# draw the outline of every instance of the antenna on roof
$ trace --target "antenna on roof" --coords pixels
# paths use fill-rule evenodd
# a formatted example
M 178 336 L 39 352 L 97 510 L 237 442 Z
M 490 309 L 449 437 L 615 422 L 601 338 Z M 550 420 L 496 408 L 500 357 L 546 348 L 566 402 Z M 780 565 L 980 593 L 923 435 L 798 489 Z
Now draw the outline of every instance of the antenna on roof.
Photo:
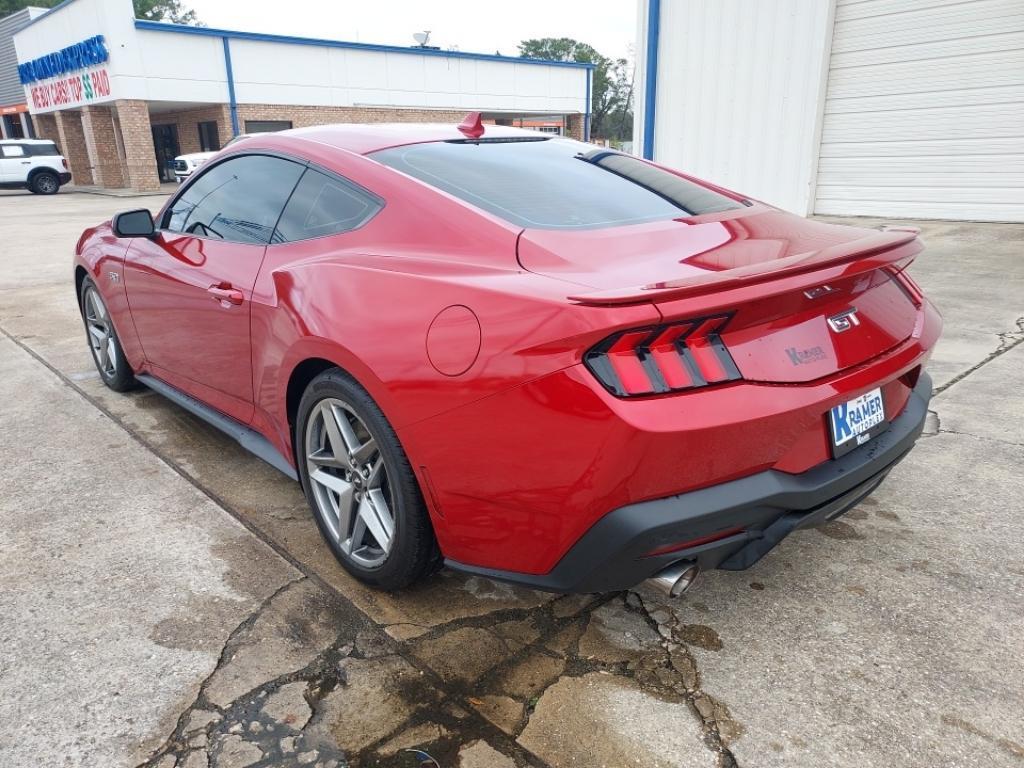
M 461 123 L 457 126 L 459 131 L 469 138 L 479 138 L 483 135 L 485 130 L 482 121 L 480 112 L 472 112 L 467 114 Z
M 422 48 L 426 48 L 430 37 L 431 31 L 428 30 L 420 32 L 417 32 L 412 35 L 417 44 Z

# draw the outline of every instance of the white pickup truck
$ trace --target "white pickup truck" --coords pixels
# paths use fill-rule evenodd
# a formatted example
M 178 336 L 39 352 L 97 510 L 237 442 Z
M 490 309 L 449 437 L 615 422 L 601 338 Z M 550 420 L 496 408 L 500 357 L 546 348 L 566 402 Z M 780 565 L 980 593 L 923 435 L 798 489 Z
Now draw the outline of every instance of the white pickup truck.
M 182 184 L 185 181 L 208 160 L 217 154 L 219 150 L 185 154 L 177 156 L 174 161 L 174 172 L 178 184 Z M 247 138 L 253 134 L 239 134 L 224 145 L 224 148 Z
M 0 189 L 12 189 L 25 188 L 36 194 L 55 194 L 60 187 L 71 180 L 68 164 L 53 141 L 40 139 L 0 139 Z

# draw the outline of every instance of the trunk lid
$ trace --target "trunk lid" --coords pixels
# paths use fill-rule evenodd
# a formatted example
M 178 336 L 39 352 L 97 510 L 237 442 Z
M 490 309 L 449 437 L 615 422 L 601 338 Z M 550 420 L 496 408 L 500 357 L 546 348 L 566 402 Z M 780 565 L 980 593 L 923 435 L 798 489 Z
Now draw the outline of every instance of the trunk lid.
M 762 205 L 739 213 L 700 219 L 670 220 L 619 228 L 578 231 L 525 230 L 519 240 L 518 257 L 526 270 L 578 284 L 569 298 L 581 304 L 612 306 L 652 302 L 667 322 L 723 312 L 732 314 L 720 336 L 745 380 L 796 383 L 814 380 L 866 362 L 903 342 L 912 335 L 917 317 L 916 300 L 896 276 L 921 248 L 914 229 L 879 231 L 810 221 Z

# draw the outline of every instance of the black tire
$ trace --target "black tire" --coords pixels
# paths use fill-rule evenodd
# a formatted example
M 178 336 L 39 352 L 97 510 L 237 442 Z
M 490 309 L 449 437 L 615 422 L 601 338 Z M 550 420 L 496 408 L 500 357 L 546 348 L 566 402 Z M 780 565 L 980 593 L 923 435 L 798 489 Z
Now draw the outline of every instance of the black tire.
M 96 367 L 105 385 L 114 391 L 123 392 L 137 387 L 138 383 L 127 360 L 101 294 L 92 279 L 86 277 L 82 283 L 79 296 L 80 310 L 86 333 L 86 339 Z M 112 364 L 104 365 L 104 359 L 94 346 L 95 335 L 101 324 L 105 331 L 109 331 L 106 360 Z M 103 310 L 105 318 L 93 317 L 95 305 L 91 304 L 90 294 L 94 294 Z
M 440 566 L 441 558 L 421 490 L 405 453 L 393 429 L 376 403 L 361 385 L 339 368 L 324 371 L 310 383 L 304 393 L 298 409 L 294 436 L 297 464 L 303 488 L 321 534 L 342 566 L 357 579 L 376 588 L 390 591 L 405 588 L 421 580 Z M 344 551 L 321 510 L 311 482 L 306 443 L 311 420 L 327 399 L 342 401 L 361 422 L 375 442 L 386 473 L 388 503 L 394 519 L 394 533 L 390 550 L 379 565 L 368 567 L 356 561 Z
M 34 174 L 29 184 L 30 190 L 36 194 L 48 195 L 55 194 L 59 191 L 60 183 L 58 175 L 51 171 L 40 171 Z

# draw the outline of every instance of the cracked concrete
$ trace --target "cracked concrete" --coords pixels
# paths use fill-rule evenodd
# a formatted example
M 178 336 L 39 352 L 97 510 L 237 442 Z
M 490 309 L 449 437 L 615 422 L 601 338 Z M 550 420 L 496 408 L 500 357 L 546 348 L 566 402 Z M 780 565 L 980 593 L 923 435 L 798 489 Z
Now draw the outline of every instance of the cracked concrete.
M 82 229 L 118 207 L 110 198 L 62 194 L 49 199 L 7 195 L 19 223 L 5 226 L 8 268 L 0 282 L 0 396 L 5 394 L 0 457 L 19 469 L 0 478 L 0 518 L 8 535 L 0 544 L 0 713 L 10 733 L 0 738 L 0 763 L 209 768 L 233 766 L 413 766 L 419 749 L 446 768 L 604 766 L 1012 766 L 1024 760 L 1022 724 L 1024 580 L 1018 531 L 1022 507 L 1022 296 L 1024 226 L 925 223 L 927 250 L 912 273 L 944 311 L 947 331 L 930 366 L 940 390 L 926 437 L 875 496 L 826 528 L 797 534 L 749 572 L 704 574 L 684 599 L 670 602 L 642 588 L 622 595 L 555 597 L 446 572 L 400 595 L 382 595 L 353 582 L 323 547 L 298 489 L 230 441 L 150 392 L 117 395 L 100 386 L 85 349 L 63 255 Z M 52 456 L 67 454 L 65 442 L 93 450 L 73 451 L 54 479 Z

